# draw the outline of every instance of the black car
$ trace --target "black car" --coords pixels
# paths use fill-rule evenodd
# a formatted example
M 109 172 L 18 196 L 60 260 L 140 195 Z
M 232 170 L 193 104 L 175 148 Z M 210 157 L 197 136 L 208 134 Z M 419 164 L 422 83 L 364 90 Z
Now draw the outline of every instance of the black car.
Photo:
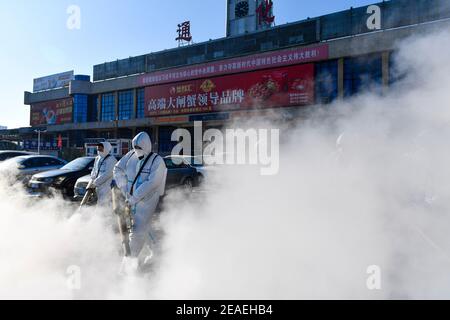
M 166 189 L 169 189 L 179 187 L 183 187 L 187 190 L 192 190 L 192 188 L 198 186 L 199 182 L 199 174 L 196 168 L 189 163 L 185 158 L 177 156 L 168 156 L 164 158 L 164 159 L 168 172 L 166 182 Z
M 4 151 L 0 151 L 0 162 L 3 161 L 16 157 L 21 156 L 31 155 L 31 153 L 23 151 L 11 150 L 8 150 Z
M 95 159 L 94 157 L 82 157 L 76 159 L 62 167 L 61 169 L 49 171 L 37 174 L 32 177 L 28 185 L 30 190 L 34 193 L 44 195 L 49 193 L 50 189 L 55 189 L 58 191 L 62 192 L 63 196 L 67 198 L 71 198 L 75 195 L 73 191 L 76 181 L 81 177 L 90 174 L 93 168 Z

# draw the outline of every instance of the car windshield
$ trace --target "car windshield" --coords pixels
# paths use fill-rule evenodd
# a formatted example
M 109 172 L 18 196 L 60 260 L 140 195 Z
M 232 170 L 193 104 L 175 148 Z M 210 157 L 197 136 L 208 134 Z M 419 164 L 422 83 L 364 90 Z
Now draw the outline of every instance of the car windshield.
M 197 167 L 204 166 L 202 157 L 200 156 L 182 156 L 176 157 L 175 155 L 174 159 L 177 158 L 183 158 L 185 162 L 189 163 L 192 166 Z
M 23 164 L 27 159 L 28 158 L 24 158 L 19 156 L 20 157 L 17 157 L 11 158 L 4 162 L 7 163 L 17 163 L 19 165 Z
M 91 163 L 93 159 L 91 158 L 77 158 L 64 166 L 64 167 L 60 168 L 63 170 L 81 170 L 85 168 Z

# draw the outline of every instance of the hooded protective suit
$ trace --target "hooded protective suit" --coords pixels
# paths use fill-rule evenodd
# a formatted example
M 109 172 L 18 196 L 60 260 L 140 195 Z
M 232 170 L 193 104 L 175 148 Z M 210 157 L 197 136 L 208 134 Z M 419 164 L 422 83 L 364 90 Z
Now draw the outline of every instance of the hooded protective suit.
M 104 151 L 99 153 L 95 160 L 93 169 L 91 173 L 91 180 L 89 186 L 92 186 L 96 188 L 96 191 L 99 205 L 110 205 L 112 201 L 111 194 L 111 189 L 110 187 L 113 176 L 113 169 L 117 162 L 116 158 L 109 153 L 112 151 L 112 145 L 108 142 L 102 142 L 103 148 L 104 146 Z
M 124 195 L 132 211 L 134 223 L 130 235 L 130 242 L 131 256 L 137 258 L 144 245 L 151 235 L 151 220 L 161 196 L 165 194 L 165 186 L 167 174 L 167 169 L 163 158 L 155 153 L 152 153 L 152 143 L 148 134 L 142 131 L 132 141 L 133 149 L 118 162 L 114 169 L 114 179 L 117 185 Z

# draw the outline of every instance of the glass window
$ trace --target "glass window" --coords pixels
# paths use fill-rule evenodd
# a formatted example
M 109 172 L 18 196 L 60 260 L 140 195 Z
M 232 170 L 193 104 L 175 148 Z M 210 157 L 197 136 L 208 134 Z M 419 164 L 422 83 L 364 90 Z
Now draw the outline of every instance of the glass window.
M 398 60 L 397 53 L 398 52 L 392 52 L 389 57 L 389 62 L 388 60 L 389 68 L 389 83 L 388 81 L 389 86 L 394 84 L 400 81 L 403 81 L 407 76 L 407 70 L 402 68 L 398 68 L 396 61 Z
M 122 120 L 128 120 L 132 119 L 133 115 L 134 100 L 133 96 L 133 92 L 134 91 L 131 90 L 127 91 L 119 92 L 119 119 Z
M 25 168 L 30 168 L 34 166 L 34 162 L 33 159 L 28 159 L 30 160 L 20 161 L 17 162 L 19 166 L 21 165 Z
M 137 113 L 136 117 L 139 118 L 144 118 L 145 116 L 145 89 L 143 88 L 137 90 Z
M 88 108 L 88 96 L 86 95 L 75 95 L 74 98 L 74 106 L 73 111 L 74 123 L 83 123 L 87 122 Z
M 48 158 L 44 157 L 37 157 L 35 158 L 31 158 L 27 160 L 22 163 L 26 168 L 33 168 L 40 167 L 49 166 L 48 162 Z
M 94 163 L 95 159 L 90 157 L 80 157 L 82 158 L 78 158 L 67 164 L 63 167 L 60 169 L 65 170 L 73 170 L 75 171 L 82 170 Z
M 172 141 L 172 135 L 175 130 L 179 128 L 176 127 L 168 126 L 163 126 L 159 127 L 159 141 L 158 139 L 159 153 L 160 153 L 164 155 L 169 155 L 172 153 L 173 149 L 179 142 L 175 141 Z M 192 137 L 193 135 L 194 137 L 194 127 L 186 127 L 188 128 L 184 128 L 189 131 Z M 191 154 L 194 154 L 194 146 L 192 143 L 191 150 Z
M 358 93 L 365 89 L 374 90 L 379 90 L 382 83 L 382 59 L 380 53 L 352 58 L 346 58 L 344 61 L 344 88 L 345 96 L 350 96 Z
M 324 61 L 326 62 L 317 63 L 315 67 L 315 74 L 316 79 L 315 83 L 316 101 L 317 103 L 322 104 L 330 103 L 338 97 L 338 61 L 336 60 Z
M 168 158 L 164 158 L 165 163 L 167 168 L 169 169 L 178 168 L 183 168 L 187 167 L 187 165 L 182 157 L 166 157 Z M 178 164 L 175 164 L 174 161 L 175 159 Z M 182 161 L 181 162 L 181 163 L 178 162 Z
M 178 167 L 173 163 L 172 159 L 168 158 L 164 158 L 164 159 L 167 169 L 172 169 Z
M 43 164 L 43 166 L 57 166 L 62 164 L 59 160 L 52 158 L 42 158 Z
M 98 121 L 98 95 L 92 95 L 94 96 L 90 96 L 89 100 L 88 109 L 88 117 L 87 121 L 90 122 L 94 122 Z
M 101 121 L 110 121 L 115 120 L 115 93 L 109 93 L 107 94 L 103 94 L 102 97 Z
M 338 37 L 342 37 L 350 34 L 351 30 L 351 11 L 345 11 L 339 12 L 321 17 L 321 39 L 323 40 L 330 39 Z
M 47 162 L 48 164 L 48 165 L 52 166 L 56 166 L 64 164 L 60 161 L 60 160 L 52 158 L 49 158 Z

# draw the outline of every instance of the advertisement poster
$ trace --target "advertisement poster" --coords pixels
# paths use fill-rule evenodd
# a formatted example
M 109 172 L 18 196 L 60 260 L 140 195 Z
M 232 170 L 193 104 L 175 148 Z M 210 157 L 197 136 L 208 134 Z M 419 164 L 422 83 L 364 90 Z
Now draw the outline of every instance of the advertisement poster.
M 39 78 L 33 80 L 33 92 L 43 91 L 46 90 L 60 88 L 64 87 L 68 85 L 69 85 L 70 81 L 74 79 L 74 71 L 70 71 L 62 73 L 53 75 Z
M 72 97 L 67 99 L 57 100 L 51 101 L 35 104 L 31 106 L 31 117 L 30 122 L 31 126 L 44 125 L 51 125 L 68 123 L 72 123 L 73 101 Z
M 218 77 L 208 78 L 166 85 L 153 86 L 145 88 L 146 113 L 147 117 L 220 111 L 254 109 L 262 109 L 278 107 L 299 106 L 314 104 L 314 63 L 287 67 Z

